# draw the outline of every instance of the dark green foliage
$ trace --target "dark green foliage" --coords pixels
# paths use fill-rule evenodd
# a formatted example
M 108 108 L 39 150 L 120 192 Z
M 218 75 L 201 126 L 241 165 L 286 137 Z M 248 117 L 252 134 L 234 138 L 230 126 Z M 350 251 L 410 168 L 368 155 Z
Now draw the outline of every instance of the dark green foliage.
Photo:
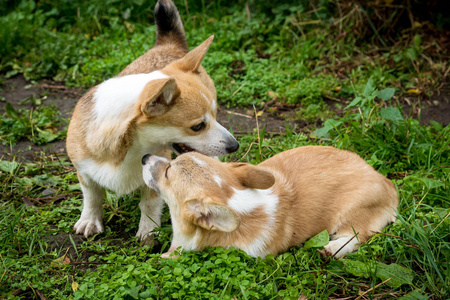
M 0 161 L 0 179 L 4 184 L 1 193 L 8 202 L 0 202 L 3 208 L 0 212 L 1 259 L 6 272 L 1 281 L 0 292 L 11 296 L 11 291 L 30 288 L 43 292 L 47 297 L 84 299 L 88 297 L 95 299 L 195 299 L 265 299 L 269 298 L 296 299 L 301 295 L 316 299 L 326 299 L 340 295 L 354 295 L 369 290 L 368 296 L 376 294 L 388 297 L 392 294 L 420 299 L 432 294 L 434 299 L 446 299 L 449 295 L 449 200 L 448 188 L 449 174 L 449 128 L 434 122 L 432 126 L 420 126 L 417 121 L 402 116 L 396 107 L 388 105 L 394 92 L 389 89 L 378 90 L 370 79 L 364 90 L 349 106 L 347 114 L 338 120 L 329 120 L 311 136 L 289 132 L 285 136 L 267 137 L 262 127 L 257 135 L 240 137 L 241 147 L 239 153 L 225 159 L 232 160 L 247 153 L 242 160 L 257 163 L 279 152 L 296 147 L 313 144 L 328 145 L 355 151 L 379 171 L 389 177 L 398 187 L 400 199 L 398 220 L 373 237 L 356 252 L 344 259 L 324 261 L 316 251 L 326 242 L 322 233 L 304 245 L 273 258 L 255 259 L 238 250 L 217 248 L 193 253 L 182 253 L 181 257 L 165 260 L 157 254 L 166 251 L 170 243 L 171 229 L 166 209 L 163 224 L 159 231 L 160 248 L 139 247 L 132 237 L 137 229 L 139 215 L 137 194 L 120 198 L 108 193 L 104 207 L 106 231 L 84 242 L 75 242 L 70 230 L 80 213 L 81 197 L 74 172 L 65 173 L 66 160 L 42 163 L 43 169 L 36 164 L 21 164 L 11 161 Z M 44 199 L 42 194 L 50 188 L 58 194 L 67 194 L 65 202 L 57 204 L 37 205 L 22 199 Z M 51 236 L 65 234 L 66 243 L 56 247 L 51 243 Z M 374 291 L 369 289 L 380 284 Z
M 356 91 L 349 88 L 352 81 L 358 91 L 371 76 L 378 86 L 395 85 L 405 89 L 413 85 L 422 93 L 432 94 L 440 84 L 445 65 L 434 63 L 422 55 L 425 48 L 420 34 L 416 34 L 413 39 L 405 39 L 399 47 L 373 49 L 373 45 L 364 43 L 355 51 L 355 43 L 363 42 L 354 32 L 353 23 L 349 23 L 345 36 L 342 27 L 337 31 L 333 24 L 337 16 L 332 4 L 326 1 L 277 4 L 267 3 L 246 5 L 238 1 L 234 2 L 213 1 L 208 3 L 198 1 L 186 3 L 179 1 L 178 6 L 184 22 L 189 44 L 192 48 L 213 33 L 216 38 L 203 64 L 218 85 L 223 86 L 219 91 L 219 101 L 227 105 L 237 105 L 260 104 L 271 99 L 267 92 L 274 92 L 281 101 L 306 105 L 317 104 L 323 109 L 323 97 L 353 97 Z M 154 2 L 141 0 L 93 2 L 89 1 L 54 1 L 38 2 L 23 0 L 0 19 L 0 51 L 1 57 L 0 70 L 9 77 L 21 72 L 29 79 L 51 78 L 64 81 L 70 85 L 89 87 L 115 75 L 124 67 L 152 46 L 155 39 L 155 29 L 152 15 Z M 447 51 L 443 49 L 426 55 L 440 59 Z M 426 49 L 440 47 L 427 39 Z M 416 71 L 424 64 L 421 77 Z

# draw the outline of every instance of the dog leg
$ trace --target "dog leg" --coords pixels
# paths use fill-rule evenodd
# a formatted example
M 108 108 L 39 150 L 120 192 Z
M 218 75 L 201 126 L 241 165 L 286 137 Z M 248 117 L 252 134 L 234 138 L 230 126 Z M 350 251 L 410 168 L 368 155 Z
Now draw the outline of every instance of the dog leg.
M 395 219 L 395 212 L 392 208 L 381 206 L 377 208 L 371 208 L 370 210 L 364 209 L 360 209 L 358 214 L 349 215 L 346 222 L 341 225 L 337 230 L 336 234 L 333 235 L 333 240 L 329 242 L 329 244 L 325 246 L 323 250 L 319 251 L 323 256 L 329 256 L 333 255 L 337 258 L 343 257 L 346 254 L 357 250 L 360 244 L 364 243 L 369 239 L 373 232 L 380 231 L 390 222 Z M 354 231 L 357 231 L 357 237 L 354 236 Z
M 136 235 L 142 241 L 147 238 L 149 238 L 154 228 L 160 226 L 160 222 L 162 210 L 164 203 L 164 201 L 157 195 L 155 191 L 151 189 L 146 186 L 141 188 L 141 200 L 139 204 L 141 211 L 141 217 L 138 231 Z
M 76 223 L 74 227 L 76 234 L 83 234 L 86 238 L 91 235 L 97 233 L 103 232 L 104 230 L 102 220 L 103 222 L 103 211 L 102 206 L 104 191 L 105 190 L 96 183 L 91 181 L 87 182 L 79 175 L 79 179 L 84 199 L 83 202 L 83 209 L 80 218 Z
M 324 249 L 319 251 L 322 256 L 333 256 L 337 258 L 341 258 L 348 253 L 355 251 L 359 245 L 358 239 L 352 234 L 341 234 L 335 236 L 335 239 L 330 241 L 328 245 L 324 246 Z

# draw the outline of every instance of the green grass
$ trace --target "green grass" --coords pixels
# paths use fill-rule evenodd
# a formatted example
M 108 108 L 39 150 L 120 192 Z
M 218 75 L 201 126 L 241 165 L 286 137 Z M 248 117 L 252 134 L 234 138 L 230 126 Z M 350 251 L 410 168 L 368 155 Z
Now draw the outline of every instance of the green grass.
M 412 86 L 421 93 L 430 95 L 439 87 L 446 69 L 445 58 L 445 49 L 440 49 L 429 59 L 426 49 L 438 47 L 430 42 L 423 43 L 420 33 L 410 39 L 404 35 L 400 36 L 401 45 L 387 48 L 374 47 L 372 43 L 363 43 L 356 34 L 349 32 L 343 38 L 332 24 L 334 16 L 326 0 L 314 11 L 305 0 L 294 6 L 281 4 L 272 8 L 269 3 L 251 7 L 249 16 L 243 5 L 232 1 L 226 4 L 220 1 L 191 3 L 187 6 L 180 0 L 178 4 L 185 26 L 187 37 L 191 47 L 198 45 L 211 34 L 215 34 L 216 38 L 203 64 L 210 73 L 219 88 L 219 102 L 228 106 L 259 104 L 271 100 L 269 91 L 279 95 L 280 101 L 302 104 L 306 107 L 312 104 L 319 105 L 324 109 L 323 97 L 340 98 L 352 98 L 356 90 L 349 88 L 351 83 L 360 90 L 371 76 L 377 86 L 394 86 L 404 93 Z M 154 44 L 155 29 L 151 14 L 154 3 L 146 0 L 120 2 L 109 0 L 103 5 L 88 2 L 62 1 L 36 4 L 32 1 L 24 0 L 13 10 L 0 19 L 0 36 L 4 40 L 0 47 L 1 60 L 0 71 L 9 77 L 21 72 L 29 79 L 51 78 L 64 81 L 67 85 L 88 88 L 113 76 Z
M 204 299 L 261 298 L 297 299 L 302 293 L 311 299 L 326 299 L 334 295 L 356 295 L 377 286 L 368 296 L 390 298 L 390 295 L 438 299 L 444 299 L 450 296 L 448 292 L 450 273 L 449 212 L 449 149 L 450 128 L 434 122 L 432 126 L 420 126 L 416 120 L 401 118 L 397 108 L 385 104 L 379 97 L 389 100 L 390 90 L 377 91 L 370 80 L 355 109 L 350 107 L 343 118 L 328 122 L 309 136 L 289 132 L 284 136 L 266 137 L 263 129 L 253 135 L 240 138 L 241 150 L 228 158 L 256 163 L 284 150 L 311 144 L 329 145 L 354 151 L 359 154 L 383 174 L 392 179 L 398 188 L 400 197 L 399 218 L 381 233 L 375 235 L 356 252 L 343 259 L 323 260 L 316 251 L 321 245 L 315 245 L 311 248 L 294 247 L 287 253 L 264 259 L 251 258 L 241 251 L 233 249 L 207 249 L 201 252 L 185 253 L 177 259 L 161 260 L 158 254 L 167 250 L 170 243 L 171 230 L 167 210 L 160 231 L 160 246 L 152 249 L 147 246 L 141 247 L 132 237 L 137 230 L 139 214 L 137 209 L 138 195 L 132 195 L 120 198 L 108 193 L 104 207 L 106 231 L 82 243 L 73 241 L 72 228 L 80 213 L 81 197 L 74 170 L 64 158 L 46 157 L 41 162 L 20 164 L 13 161 L 0 161 L 3 199 L 0 212 L 1 263 L 3 271 L 0 282 L 0 292 L 12 298 L 12 291 L 25 290 L 24 296 L 40 292 L 51 298 L 140 299 L 164 299 L 187 298 Z M 58 246 L 51 242 L 51 236 L 64 233 L 67 244 L 59 240 Z M 42 195 L 50 189 L 52 197 Z
M 306 145 L 329 145 L 354 151 L 397 185 L 400 198 L 399 219 L 344 259 L 323 260 L 316 250 L 324 245 L 321 236 L 275 257 L 255 259 L 236 249 L 209 248 L 201 252 L 184 253 L 178 258 L 162 261 L 159 254 L 168 250 L 172 232 L 167 208 L 164 213 L 156 247 L 142 246 L 134 239 L 140 216 L 137 193 L 119 198 L 108 192 L 104 203 L 105 232 L 85 240 L 73 234 L 73 225 L 81 214 L 82 197 L 75 170 L 66 157 L 44 154 L 33 162 L 23 161 L 16 157 L 0 159 L 0 299 L 38 299 L 42 294 L 48 299 L 298 299 L 301 294 L 313 299 L 356 297 L 363 293 L 370 299 L 446 299 L 450 297 L 450 217 L 449 183 L 450 175 L 450 128 L 433 121 L 427 127 L 402 114 L 400 96 L 413 87 L 423 95 L 430 94 L 441 84 L 446 65 L 442 53 L 427 60 L 428 39 L 418 33 L 407 38 L 400 35 L 401 45 L 379 48 L 371 41 L 362 41 L 346 27 L 346 37 L 339 37 L 333 11 L 325 0 L 313 10 L 305 0 L 296 5 L 264 3 L 249 5 L 250 18 L 241 2 L 201 1 L 191 2 L 177 1 L 191 48 L 213 33 L 215 40 L 203 64 L 215 81 L 221 104 L 225 106 L 248 106 L 273 100 L 300 105 L 296 116 L 310 121 L 323 120 L 323 126 L 297 133 L 287 128 L 285 135 L 271 136 L 262 128 L 249 135 L 239 136 L 240 150 L 223 160 L 258 163 L 284 150 Z M 7 8 L 1 4 L 0 31 L 0 80 L 20 73 L 33 82 L 48 77 L 64 81 L 65 85 L 87 88 L 114 75 L 154 43 L 155 27 L 150 19 L 154 2 L 142 0 L 96 2 L 66 1 L 21 1 Z M 15 109 L 8 103 L 0 123 L 0 141 L 11 148 L 19 141 L 28 140 L 38 145 L 64 138 L 66 121 L 60 118 L 56 108 L 39 104 L 39 99 L 31 98 L 34 109 Z M 324 98 L 339 99 L 345 115 L 338 118 L 326 106 Z
M 48 106 L 39 106 L 35 109 L 27 109 L 23 108 L 16 110 L 10 103 L 6 103 L 6 112 L 4 116 L 0 121 L 0 144 L 14 146 L 20 139 L 27 139 L 37 145 L 47 144 L 56 140 L 65 138 L 66 134 L 66 125 L 68 124 L 68 120 L 61 118 L 60 113 L 57 107 L 52 105 Z M 31 99 L 36 99 L 33 95 Z

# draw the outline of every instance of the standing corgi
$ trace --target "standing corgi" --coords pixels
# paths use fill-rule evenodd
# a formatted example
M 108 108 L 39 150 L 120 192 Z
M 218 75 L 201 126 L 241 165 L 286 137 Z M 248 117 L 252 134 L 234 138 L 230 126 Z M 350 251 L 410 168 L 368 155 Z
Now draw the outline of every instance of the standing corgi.
M 170 208 L 173 230 L 173 240 L 168 253 L 163 254 L 164 258 L 181 246 L 185 250 L 200 250 L 208 246 L 234 247 L 241 249 L 252 256 L 260 257 L 285 251 L 324 230 L 330 232 L 331 240 L 323 251 L 324 254 L 339 257 L 356 250 L 359 244 L 365 242 L 375 231 L 379 231 L 389 223 L 395 221 L 398 202 L 397 192 L 392 182 L 377 172 L 356 154 L 326 146 L 305 146 L 280 153 L 256 166 L 244 163 L 224 163 L 197 153 L 182 154 L 172 161 L 153 155 L 147 155 L 142 158 L 144 182 L 164 199 Z M 356 231 L 358 238 L 353 238 Z
M 157 37 L 155 46 L 128 66 L 116 77 L 106 81 L 87 92 L 78 102 L 69 125 L 67 136 L 67 152 L 77 171 L 84 198 L 84 206 L 80 218 L 74 227 L 77 234 L 83 234 L 87 236 L 104 231 L 102 221 L 103 217 L 102 204 L 105 188 L 122 195 L 141 188 L 141 218 L 137 236 L 143 239 L 159 224 L 163 201 L 150 189 L 146 186 L 139 171 L 141 159 L 144 154 L 151 153 L 169 158 L 171 150 L 180 153 L 194 151 L 212 156 L 224 155 L 238 150 L 238 144 L 234 137 L 216 121 L 217 107 L 216 90 L 212 81 L 200 64 L 213 39 L 212 36 L 196 48 L 189 52 L 182 23 L 176 7 L 171 0 L 159 0 L 155 7 L 155 16 L 157 28 Z

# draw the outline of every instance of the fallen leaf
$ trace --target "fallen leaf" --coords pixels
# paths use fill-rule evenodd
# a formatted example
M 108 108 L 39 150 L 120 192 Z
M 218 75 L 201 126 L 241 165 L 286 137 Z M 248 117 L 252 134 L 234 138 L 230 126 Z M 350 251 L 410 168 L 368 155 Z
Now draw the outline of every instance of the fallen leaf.
M 132 33 L 134 32 L 135 28 L 133 24 L 127 21 L 124 21 L 124 25 L 129 32 Z
M 75 291 L 79 290 L 78 289 L 78 285 L 79 287 L 78 282 L 77 284 L 74 280 L 71 285 L 72 286 L 72 290 Z
M 57 267 L 61 267 L 62 265 L 69 264 L 71 263 L 70 259 L 66 256 L 68 255 L 64 255 L 51 262 L 51 266 Z
M 49 189 L 45 189 L 42 193 L 42 195 L 47 196 L 55 193 L 57 191 L 51 188 L 47 188 Z
M 416 95 L 421 94 L 421 91 L 418 89 L 409 89 L 408 88 L 407 93 L 414 94 L 418 94 Z

